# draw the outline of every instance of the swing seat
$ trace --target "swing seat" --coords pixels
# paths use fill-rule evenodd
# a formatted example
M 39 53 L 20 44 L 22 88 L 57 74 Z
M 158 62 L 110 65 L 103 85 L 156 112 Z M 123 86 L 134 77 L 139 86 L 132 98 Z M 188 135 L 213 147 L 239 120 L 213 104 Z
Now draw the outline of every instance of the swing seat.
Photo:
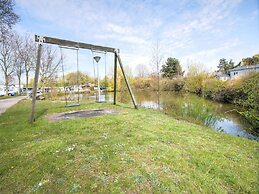
M 74 103 L 76 104 L 69 104 L 65 105 L 65 107 L 69 107 L 80 106 L 80 104 L 78 103 Z

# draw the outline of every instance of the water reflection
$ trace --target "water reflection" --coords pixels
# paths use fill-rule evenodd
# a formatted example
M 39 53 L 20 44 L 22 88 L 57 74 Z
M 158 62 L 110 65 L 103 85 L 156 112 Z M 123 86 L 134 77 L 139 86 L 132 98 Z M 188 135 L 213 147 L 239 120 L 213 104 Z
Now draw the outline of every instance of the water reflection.
M 240 108 L 230 104 L 224 104 L 211 101 L 197 96 L 192 94 L 181 93 L 167 92 L 162 92 L 159 94 L 155 92 L 149 91 L 135 91 L 134 93 L 139 106 L 149 108 L 162 110 L 164 112 L 169 115 L 189 121 L 210 126 L 219 131 L 221 131 L 232 135 L 245 137 L 250 139 L 259 140 L 258 134 L 252 131 L 252 126 L 235 110 L 240 110 Z M 124 103 L 131 103 L 130 95 L 126 91 L 117 93 L 118 101 Z M 113 93 L 107 93 L 105 96 L 104 92 L 101 96 L 102 100 L 113 101 Z M 81 93 L 80 98 L 81 99 L 95 100 L 95 95 L 82 95 Z

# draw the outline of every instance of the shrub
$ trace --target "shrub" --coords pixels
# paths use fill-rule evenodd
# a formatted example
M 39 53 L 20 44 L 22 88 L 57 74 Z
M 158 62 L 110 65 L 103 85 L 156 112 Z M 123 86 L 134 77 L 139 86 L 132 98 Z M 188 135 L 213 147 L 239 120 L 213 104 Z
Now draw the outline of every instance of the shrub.
M 183 90 L 185 83 L 184 79 L 181 77 L 177 78 L 171 79 L 165 79 L 161 81 L 162 89 L 162 90 L 169 91 L 175 91 L 179 92 L 179 91 Z
M 250 74 L 242 78 L 238 81 L 241 81 L 242 83 L 239 87 L 235 86 L 237 89 L 237 93 L 240 95 L 236 97 L 236 103 L 243 106 L 254 109 L 258 111 L 259 111 L 259 73 L 252 73 L 254 74 Z
M 202 91 L 203 96 L 207 98 L 214 99 L 217 94 L 224 89 L 226 84 L 222 81 L 215 78 L 215 77 L 210 76 L 206 78 L 205 78 L 203 82 L 203 86 Z
M 253 73 L 236 80 L 235 80 L 231 83 L 233 87 L 236 91 L 234 102 L 235 103 L 242 106 L 247 108 L 247 110 L 242 112 L 240 112 L 252 125 L 254 129 L 258 130 L 259 128 L 259 77 L 259 73 Z
M 135 78 L 134 83 L 133 85 L 135 89 L 149 89 L 151 86 L 151 79 L 147 77 L 140 78 L 139 76 L 139 78 Z
M 251 109 L 248 111 L 240 112 L 240 114 L 244 116 L 247 120 L 253 127 L 254 130 L 258 133 L 259 133 L 259 116 L 258 111 L 254 110 L 255 109 Z
M 194 93 L 200 95 L 202 94 L 203 86 L 204 79 L 206 78 L 207 74 L 201 73 L 203 74 L 199 74 L 186 77 L 185 80 L 186 85 L 185 86 L 186 90 L 192 93 Z
M 234 101 L 236 94 L 236 93 L 233 89 L 226 87 L 228 88 L 224 88 L 220 90 L 216 93 L 214 95 L 212 99 L 219 102 L 230 103 L 232 103 Z

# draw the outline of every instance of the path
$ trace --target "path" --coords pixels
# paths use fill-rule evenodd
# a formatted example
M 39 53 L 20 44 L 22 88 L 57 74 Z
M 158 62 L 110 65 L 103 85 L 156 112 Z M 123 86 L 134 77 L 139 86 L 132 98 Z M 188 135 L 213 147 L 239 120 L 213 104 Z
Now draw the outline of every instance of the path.
M 7 109 L 11 107 L 17 103 L 21 100 L 26 98 L 26 96 L 21 96 L 17 97 L 11 98 L 0 100 L 0 115 L 6 111 Z

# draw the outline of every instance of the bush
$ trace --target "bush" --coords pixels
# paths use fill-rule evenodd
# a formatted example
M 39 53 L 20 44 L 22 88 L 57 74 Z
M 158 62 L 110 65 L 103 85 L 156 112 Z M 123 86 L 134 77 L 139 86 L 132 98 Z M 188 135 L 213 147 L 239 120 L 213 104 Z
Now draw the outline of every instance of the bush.
M 233 89 L 229 88 L 224 88 L 222 89 L 216 93 L 214 95 L 212 99 L 215 101 L 227 103 L 232 103 L 234 101 L 236 94 L 236 93 Z
M 210 99 L 214 99 L 217 94 L 224 89 L 226 84 L 222 81 L 215 78 L 215 77 L 210 76 L 206 78 L 205 78 L 203 82 L 203 86 L 202 91 L 203 97 L 209 98 Z
M 151 79 L 147 77 L 142 77 L 144 78 L 138 77 L 140 78 L 135 78 L 133 85 L 135 89 L 141 89 L 141 90 L 145 89 L 149 89 L 151 86 Z
M 181 77 L 177 78 L 171 79 L 165 79 L 161 81 L 162 85 L 161 83 L 162 87 L 162 90 L 169 91 L 174 91 L 178 92 L 182 90 L 183 90 L 185 83 L 184 79 Z
M 259 116 L 258 111 L 254 110 L 255 109 L 251 109 L 248 111 L 240 112 L 240 114 L 244 116 L 247 120 L 253 127 L 253 128 L 256 132 L 257 133 L 259 134 Z
M 203 91 L 203 88 L 204 80 L 210 75 L 204 72 L 200 72 L 196 71 L 197 72 L 189 72 L 185 78 L 185 87 L 188 92 L 194 93 L 198 95 L 201 95 Z
M 259 73 L 254 73 L 244 77 L 239 80 L 238 79 L 240 86 L 237 86 L 237 83 L 235 83 L 235 86 L 239 95 L 240 96 L 236 96 L 236 103 L 245 107 L 251 108 L 256 110 L 259 111 Z M 240 84 L 241 81 L 242 84 Z
M 252 125 L 254 129 L 259 130 L 259 79 L 259 73 L 253 73 L 236 80 L 235 80 L 231 83 L 234 89 L 236 90 L 234 102 L 235 103 L 242 106 L 247 108 L 247 110 L 242 112 L 240 112 Z

